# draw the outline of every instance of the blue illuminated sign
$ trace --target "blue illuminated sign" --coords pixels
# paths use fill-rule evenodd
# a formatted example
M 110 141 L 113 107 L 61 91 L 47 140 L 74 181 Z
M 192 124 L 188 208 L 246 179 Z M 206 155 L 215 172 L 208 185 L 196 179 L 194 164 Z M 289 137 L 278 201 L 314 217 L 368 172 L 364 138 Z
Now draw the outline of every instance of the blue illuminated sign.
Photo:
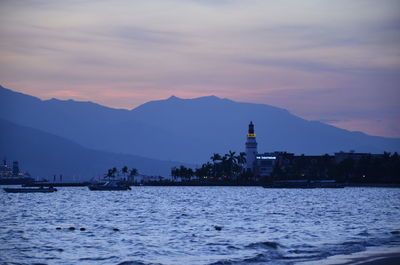
M 259 159 L 266 160 L 274 160 L 277 158 L 274 156 L 258 156 L 255 158 Z

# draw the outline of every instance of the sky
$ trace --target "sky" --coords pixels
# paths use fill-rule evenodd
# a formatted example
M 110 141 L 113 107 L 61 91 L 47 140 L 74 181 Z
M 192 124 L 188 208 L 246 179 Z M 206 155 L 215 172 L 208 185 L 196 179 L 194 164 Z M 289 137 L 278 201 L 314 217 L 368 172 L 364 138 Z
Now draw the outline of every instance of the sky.
M 45 99 L 52 98 L 92 101 L 111 107 L 130 109 L 149 101 L 168 98 L 172 95 L 185 98 L 213 95 L 238 101 L 268 104 L 287 109 L 292 113 L 308 120 L 317 120 L 343 128 L 386 137 L 400 137 L 400 0 L 282 0 L 278 1 L 234 0 L 150 0 L 104 1 L 100 0 L 40 1 L 0 1 L 0 84 L 5 87 Z

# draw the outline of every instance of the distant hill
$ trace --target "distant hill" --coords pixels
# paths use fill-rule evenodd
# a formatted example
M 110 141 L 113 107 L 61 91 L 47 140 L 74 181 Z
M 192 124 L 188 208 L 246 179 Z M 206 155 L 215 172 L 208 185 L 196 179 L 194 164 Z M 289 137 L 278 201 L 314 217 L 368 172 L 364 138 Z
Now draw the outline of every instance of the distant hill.
M 148 102 L 130 111 L 104 107 L 91 102 L 63 101 L 54 99 L 45 101 L 0 87 L 0 118 L 55 134 L 76 142 L 86 147 L 120 153 L 126 153 L 165 160 L 183 161 L 198 164 L 205 162 L 214 152 L 225 153 L 229 150 L 243 152 L 247 126 L 250 120 L 254 122 L 260 152 L 285 151 L 301 154 L 321 154 L 353 150 L 360 152 L 368 152 L 379 153 L 385 151 L 400 151 L 400 139 L 371 136 L 358 132 L 352 132 L 315 121 L 308 121 L 291 114 L 286 110 L 263 104 L 242 103 L 213 96 L 190 99 L 172 97 L 168 99 Z
M 359 132 L 352 132 L 316 121 L 308 121 L 291 114 L 287 110 L 263 104 L 242 103 L 213 96 L 191 99 L 182 99 L 175 97 L 164 100 L 146 103 L 132 110 L 135 119 L 163 129 L 187 139 L 192 143 L 191 152 L 196 152 L 204 157 L 213 152 L 225 152 L 229 150 L 244 151 L 244 145 L 248 122 L 253 120 L 259 145 L 258 152 L 285 151 L 301 154 L 321 154 L 337 152 L 341 150 L 355 150 L 359 152 L 367 152 L 400 151 L 400 139 L 394 139 L 372 136 Z M 189 151 L 188 156 L 192 156 Z M 183 160 L 183 156 L 178 157 Z
M 34 177 L 44 177 L 52 179 L 53 174 L 63 174 L 65 180 L 74 178 L 82 180 L 104 175 L 107 169 L 115 166 L 121 168 L 125 165 L 131 168 L 135 167 L 143 174 L 168 176 L 171 168 L 182 163 L 160 161 L 132 155 L 117 154 L 104 151 L 97 151 L 85 148 L 78 144 L 60 137 L 34 129 L 14 124 L 8 121 L 0 119 L 0 158 L 6 157 L 10 162 L 13 160 L 19 160 L 22 171 L 27 171 Z

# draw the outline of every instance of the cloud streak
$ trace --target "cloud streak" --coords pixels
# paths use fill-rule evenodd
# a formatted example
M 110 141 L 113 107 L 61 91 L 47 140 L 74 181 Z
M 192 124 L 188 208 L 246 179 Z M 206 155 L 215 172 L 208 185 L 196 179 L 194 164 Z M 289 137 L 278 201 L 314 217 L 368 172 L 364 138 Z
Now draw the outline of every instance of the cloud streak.
M 175 0 L 171 1 L 115 1 L 111 4 L 106 1 L 86 1 L 58 2 L 44 0 L 27 2 L 11 1 L 0 1 L 0 79 L 4 86 L 41 97 L 73 97 L 77 99 L 96 101 L 109 106 L 130 108 L 149 100 L 165 98 L 173 94 L 182 97 L 204 96 L 212 94 L 237 100 L 278 105 L 306 118 L 318 120 L 337 120 L 337 124 L 349 127 L 352 119 L 367 132 L 373 133 L 371 129 L 376 123 L 366 126 L 368 119 L 358 122 L 356 113 L 362 112 L 388 126 L 393 123 L 393 117 L 386 118 L 389 112 L 399 116 L 400 103 L 393 99 L 399 96 L 400 72 L 400 6 L 398 1 L 385 0 L 380 2 L 369 0 L 339 1 L 260 1 L 256 0 L 242 1 Z M 393 128 L 386 135 L 396 135 Z

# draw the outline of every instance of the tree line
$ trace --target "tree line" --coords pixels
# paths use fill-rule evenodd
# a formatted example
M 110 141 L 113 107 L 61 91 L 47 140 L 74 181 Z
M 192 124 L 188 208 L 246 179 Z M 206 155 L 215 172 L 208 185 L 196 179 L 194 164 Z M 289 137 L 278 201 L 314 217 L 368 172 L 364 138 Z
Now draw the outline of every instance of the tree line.
M 230 150 L 227 154 L 222 155 L 215 153 L 210 157 L 210 161 L 203 163 L 201 167 L 193 169 L 185 167 L 186 166 L 175 167 L 171 169 L 171 176 L 175 179 L 180 178 L 184 181 L 190 181 L 195 175 L 199 180 L 216 181 L 224 181 L 237 180 L 245 175 L 246 153 L 241 151 L 238 155 L 237 153 Z
M 139 174 L 137 169 L 135 168 L 133 168 L 129 169 L 126 165 L 119 170 L 115 167 L 108 169 L 106 176 L 109 180 L 114 179 L 117 177 L 120 177 L 122 173 L 122 175 L 124 179 L 130 182 L 133 182 L 135 176 L 136 176 Z
M 257 172 L 252 173 L 246 170 L 246 154 L 243 152 L 236 154 L 236 152 L 229 151 L 227 154 L 222 155 L 215 153 L 210 157 L 210 161 L 204 163 L 201 167 L 193 169 L 183 166 L 171 168 L 171 174 L 175 181 L 178 178 L 185 182 L 193 182 L 193 178 L 197 177 L 196 182 L 205 183 L 230 183 L 234 185 L 262 184 L 269 181 L 280 180 L 306 179 L 315 180 L 332 179 L 344 183 L 400 183 L 400 157 L 398 153 L 391 153 L 385 152 L 379 155 L 369 154 L 363 154 L 359 157 L 354 156 L 344 157 L 342 160 L 335 156 L 326 155 L 318 156 L 304 156 L 306 155 L 295 156 L 292 154 L 283 152 L 278 155 L 273 167 L 272 173 L 266 177 L 259 177 Z

